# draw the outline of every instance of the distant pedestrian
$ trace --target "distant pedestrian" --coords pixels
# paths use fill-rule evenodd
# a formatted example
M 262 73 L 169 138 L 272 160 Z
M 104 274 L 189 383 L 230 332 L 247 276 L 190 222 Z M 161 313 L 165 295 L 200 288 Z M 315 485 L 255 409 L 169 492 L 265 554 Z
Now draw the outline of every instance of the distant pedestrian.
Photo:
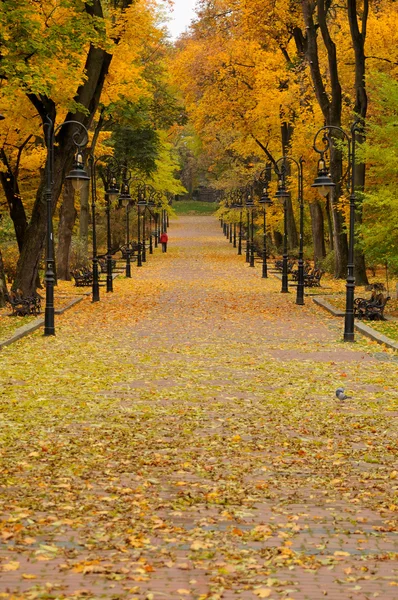
M 160 241 L 162 245 L 162 251 L 163 253 L 167 252 L 168 235 L 165 231 L 164 233 L 162 233 L 160 237 Z

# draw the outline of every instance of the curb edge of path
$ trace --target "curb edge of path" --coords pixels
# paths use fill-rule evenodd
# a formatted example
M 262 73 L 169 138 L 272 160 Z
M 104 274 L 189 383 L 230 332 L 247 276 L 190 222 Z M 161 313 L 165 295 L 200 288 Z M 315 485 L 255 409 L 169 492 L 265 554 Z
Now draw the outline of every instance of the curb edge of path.
M 19 328 L 15 332 L 11 337 L 1 342 L 0 343 L 0 350 L 4 347 L 8 346 L 15 342 L 32 333 L 41 327 L 44 323 L 44 317 L 39 317 L 41 318 L 36 319 L 30 323 Z M 86 297 L 92 293 L 89 292 L 80 297 L 74 299 L 62 309 L 58 309 L 54 311 L 56 315 L 60 315 L 79 303 Z
M 369 326 L 362 323 L 356 322 L 354 326 L 357 331 L 363 335 L 375 341 L 380 344 L 387 346 L 387 347 L 398 351 L 398 343 L 386 336 L 378 332 Z M 345 312 L 338 310 L 334 307 L 328 302 L 322 298 L 312 298 L 313 302 L 327 311 L 331 314 L 336 317 L 345 317 Z

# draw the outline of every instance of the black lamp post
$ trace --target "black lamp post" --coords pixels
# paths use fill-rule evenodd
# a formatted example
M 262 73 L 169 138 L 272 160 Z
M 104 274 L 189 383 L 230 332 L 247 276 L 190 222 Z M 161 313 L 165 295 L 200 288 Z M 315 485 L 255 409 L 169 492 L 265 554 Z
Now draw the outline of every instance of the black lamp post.
M 121 207 L 124 206 L 126 210 L 126 263 L 125 274 L 126 278 L 131 278 L 131 259 L 130 236 L 130 222 L 129 218 L 130 214 L 130 210 L 132 205 L 132 198 L 130 193 L 130 189 L 129 182 L 131 178 L 130 172 L 127 177 L 127 171 L 125 177 L 122 184 L 121 191 L 119 198 L 119 203 Z
M 108 181 L 107 188 L 105 192 L 107 221 L 107 252 L 106 261 L 107 267 L 106 290 L 107 292 L 113 292 L 113 272 L 112 257 L 111 234 L 111 229 L 110 212 L 112 203 L 118 199 L 119 195 L 119 189 L 116 178 L 112 172 L 108 168 Z
M 158 246 L 160 235 L 160 211 L 162 204 L 162 194 L 158 191 L 155 197 L 155 199 L 156 212 L 155 213 L 155 248 L 158 248 Z
M 92 266 L 93 272 L 92 295 L 92 301 L 96 302 L 100 301 L 99 280 L 98 260 L 97 253 L 96 217 L 96 166 L 98 161 L 113 158 L 109 155 L 101 156 L 97 158 L 94 155 L 90 154 L 89 158 L 91 181 L 91 193 L 92 201 L 91 205 L 92 213 L 92 228 L 93 232 L 92 237 Z
M 146 196 L 145 198 L 146 191 L 145 184 L 140 184 L 138 187 L 137 215 L 137 242 L 138 246 L 137 251 L 137 267 L 142 267 L 142 254 L 141 231 L 141 216 L 142 212 L 146 210 Z
M 298 191 L 300 215 L 299 240 L 299 249 L 298 272 L 298 280 L 296 300 L 296 305 L 304 305 L 304 229 L 304 193 L 303 170 L 303 160 L 301 156 L 298 163 L 298 171 L 299 175 L 298 182 L 299 187 Z
M 290 195 L 285 188 L 286 163 L 294 164 L 297 168 L 297 174 L 298 198 L 300 214 L 299 252 L 298 267 L 298 281 L 296 299 L 296 304 L 300 305 L 304 305 L 304 271 L 303 248 L 304 211 L 303 188 L 303 160 L 301 157 L 298 161 L 289 156 L 285 156 L 280 159 L 276 163 L 278 171 L 282 176 L 283 182 L 283 189 L 278 189 L 277 197 L 285 199 L 284 200 L 285 233 L 287 234 L 286 219 L 287 200 Z M 284 255 L 284 261 L 283 268 L 286 269 L 286 279 L 287 277 L 287 246 L 285 246 Z M 281 168 L 280 172 L 278 166 L 279 162 L 281 164 Z M 285 254 L 286 256 L 286 268 L 285 265 Z
M 242 255 L 242 234 L 243 224 L 242 220 L 243 216 L 242 197 L 241 191 L 238 191 L 237 207 L 239 208 L 239 222 L 238 243 L 238 255 Z
M 260 199 L 260 204 L 263 208 L 263 248 L 262 252 L 263 256 L 262 267 L 262 278 L 268 278 L 267 265 L 267 243 L 266 220 L 266 206 L 272 206 L 273 203 L 271 198 L 269 197 L 268 188 L 271 177 L 271 166 L 269 165 L 260 173 L 259 178 L 259 183 L 263 185 L 262 193 Z
M 147 207 L 146 194 L 146 185 L 145 188 L 145 205 L 142 206 L 142 247 L 141 256 L 142 262 L 146 262 L 146 211 Z
M 247 202 L 247 195 L 245 195 L 246 220 L 246 242 L 245 261 L 246 263 L 250 263 L 250 212 L 247 208 L 246 206 Z
M 282 286 L 281 293 L 288 293 L 288 253 L 287 240 L 288 236 L 287 225 L 287 201 L 290 196 L 286 189 L 285 179 L 286 175 L 286 170 L 285 157 L 284 157 L 276 162 L 275 171 L 278 177 L 278 188 L 275 197 L 283 203 L 284 217 L 283 255 L 282 280 Z M 279 171 L 279 164 L 282 160 L 281 168 Z
M 57 132 L 66 125 L 76 125 L 77 129 L 73 135 L 73 141 L 76 147 L 75 161 L 72 170 L 67 177 L 72 183 L 75 190 L 79 191 L 89 179 L 84 167 L 82 151 L 88 140 L 88 132 L 85 126 L 81 123 L 77 121 L 66 121 L 54 129 L 54 122 L 47 116 L 45 125 L 46 129 L 46 143 L 47 147 L 46 170 L 46 188 L 45 193 L 47 212 L 46 260 L 45 284 L 46 292 L 44 331 L 44 336 L 55 335 L 54 314 L 54 288 L 55 284 L 54 265 L 53 229 L 52 216 L 53 179 L 54 159 L 54 153 L 55 137 Z M 83 136 L 80 142 L 78 141 L 82 134 Z
M 354 260 L 355 213 L 356 195 L 355 186 L 356 134 L 361 131 L 361 120 L 357 118 L 350 129 L 351 137 L 341 127 L 335 126 L 325 126 L 319 129 L 314 138 L 313 148 L 320 156 L 318 163 L 318 175 L 312 186 L 320 192 L 322 196 L 326 197 L 330 191 L 335 188 L 335 184 L 331 179 L 326 165 L 325 154 L 333 144 L 333 133 L 338 133 L 346 139 L 348 146 L 348 169 L 347 173 L 350 181 L 350 204 L 349 237 L 348 257 L 346 287 L 346 300 L 344 334 L 344 341 L 352 342 L 355 338 L 354 333 L 354 303 L 355 283 Z M 321 133 L 323 134 L 322 139 L 324 147 L 320 149 L 317 145 L 318 138 Z
M 150 187 L 150 192 L 147 205 L 148 206 L 149 218 L 149 252 L 152 256 L 153 252 L 153 240 L 152 225 L 153 209 L 154 209 L 156 205 L 155 200 L 156 191 L 151 185 Z
M 255 267 L 254 260 L 254 209 L 255 207 L 252 190 L 251 186 L 248 186 L 245 206 L 247 211 L 248 217 L 248 241 L 249 267 Z

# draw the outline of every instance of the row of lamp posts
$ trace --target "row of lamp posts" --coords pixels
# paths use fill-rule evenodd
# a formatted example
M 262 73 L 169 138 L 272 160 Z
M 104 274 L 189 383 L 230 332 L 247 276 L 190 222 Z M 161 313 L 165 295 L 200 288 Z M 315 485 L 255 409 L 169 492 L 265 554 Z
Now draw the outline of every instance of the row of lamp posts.
M 354 309 L 355 275 L 354 255 L 356 194 L 355 185 L 356 136 L 362 131 L 363 125 L 361 119 L 356 119 L 350 129 L 349 134 L 340 126 L 325 126 L 316 131 L 312 148 L 320 155 L 318 162 L 318 174 L 312 186 L 325 198 L 336 186 L 330 176 L 325 156 L 331 151 L 336 151 L 335 139 L 345 139 L 348 147 L 348 164 L 347 175 L 349 180 L 350 194 L 349 229 L 344 336 L 344 341 L 354 341 Z M 67 177 L 77 191 L 90 179 L 84 169 L 82 149 L 88 142 L 88 132 L 82 123 L 74 121 L 67 121 L 54 130 L 54 122 L 47 116 L 46 129 L 47 158 L 46 163 L 46 184 L 45 193 L 47 213 L 46 268 L 45 276 L 46 294 L 45 321 L 44 335 L 54 335 L 54 287 L 55 283 L 52 214 L 53 177 L 54 163 L 54 148 L 56 135 L 61 127 L 78 125 L 73 138 L 76 150 L 74 167 Z M 297 166 L 298 177 L 298 197 L 300 212 L 300 239 L 296 304 L 304 305 L 303 221 L 304 210 L 303 187 L 303 159 L 297 161 L 290 157 L 284 156 L 275 163 L 275 171 L 278 177 L 278 189 L 275 196 L 283 201 L 284 213 L 284 231 L 282 285 L 282 293 L 288 293 L 287 214 L 287 200 L 290 194 L 286 189 L 286 166 L 289 161 Z M 99 301 L 98 264 L 96 248 L 95 209 L 95 159 L 91 157 L 92 184 L 93 238 L 93 301 Z M 268 184 L 270 180 L 270 170 L 268 166 L 260 175 L 259 180 L 264 186 L 260 201 L 263 208 L 263 258 L 262 277 L 267 278 L 266 245 L 266 206 L 272 203 L 268 195 Z M 246 205 L 248 217 L 246 260 L 249 258 L 250 266 L 254 266 L 253 224 L 253 211 L 254 205 L 251 194 L 248 194 Z M 231 207 L 240 209 L 238 255 L 242 255 L 242 190 L 236 194 Z M 110 246 L 109 239 L 110 226 L 108 229 L 108 241 L 107 264 L 110 264 L 109 271 L 112 275 L 112 257 L 108 263 Z M 137 267 L 142 265 L 141 245 L 139 240 Z M 162 209 L 162 231 L 166 230 L 168 222 Z M 139 198 L 136 206 L 140 216 L 140 205 L 147 205 L 143 198 Z M 107 292 L 112 290 L 111 278 L 107 272 Z M 131 276 L 130 261 L 126 265 L 126 277 Z M 107 214 L 110 214 L 110 197 L 108 189 Z M 236 247 L 236 224 L 234 224 L 234 247 Z M 321 133 L 323 146 L 318 146 Z M 128 215 L 130 201 L 125 207 Z M 142 249 L 145 257 L 145 239 Z M 4 120 L 4 115 L 0 115 L 0 120 Z M 231 242 L 231 230 L 229 236 Z
M 354 295 L 355 291 L 354 254 L 355 233 L 354 229 L 356 200 L 355 181 L 356 135 L 362 130 L 362 123 L 358 118 L 352 126 L 349 134 L 339 126 L 325 126 L 319 129 L 314 137 L 313 148 L 320 156 L 318 163 L 318 174 L 312 186 L 325 198 L 337 186 L 331 179 L 326 157 L 333 151 L 339 150 L 338 140 L 345 139 L 348 147 L 348 163 L 347 176 L 349 181 L 350 195 L 348 257 L 346 287 L 346 300 L 344 334 L 344 341 L 354 341 Z M 283 156 L 274 163 L 273 168 L 278 180 L 278 186 L 275 197 L 282 202 L 284 217 L 282 276 L 282 293 L 288 293 L 288 249 L 287 204 L 290 194 L 286 186 L 286 180 L 290 164 L 296 168 L 299 212 L 299 243 L 298 276 L 296 304 L 304 306 L 304 258 L 303 254 L 304 208 L 303 179 L 303 158 L 297 160 L 289 156 Z M 238 255 L 242 254 L 243 211 L 246 210 L 246 262 L 254 268 L 254 210 L 256 206 L 253 199 L 253 185 L 248 185 L 233 192 L 225 201 L 226 208 L 240 210 L 239 222 Z M 262 209 L 263 221 L 262 277 L 267 279 L 267 245 L 266 222 L 266 207 L 273 204 L 267 189 L 271 180 L 272 167 L 270 163 L 260 174 L 257 181 L 263 187 L 259 202 Z M 231 241 L 231 227 L 222 220 L 221 225 Z M 236 223 L 233 228 L 236 232 Z M 322 138 L 322 146 L 319 145 Z
M 46 291 L 44 329 L 44 336 L 55 335 L 54 314 L 54 298 L 55 276 L 54 247 L 52 215 L 54 164 L 54 148 L 58 131 L 64 127 L 74 127 L 75 131 L 72 137 L 76 149 L 73 167 L 66 179 L 71 181 L 75 191 L 79 191 L 91 180 L 92 240 L 92 267 L 93 271 L 92 302 L 100 301 L 99 284 L 99 263 L 97 251 L 96 208 L 97 191 L 96 186 L 96 172 L 99 161 L 106 164 L 105 175 L 106 185 L 105 194 L 107 225 L 106 282 L 106 292 L 113 292 L 113 266 L 111 236 L 111 207 L 118 199 L 120 207 L 126 207 L 126 277 L 131 277 L 131 257 L 130 228 L 129 217 L 134 201 L 130 193 L 130 185 L 133 181 L 137 190 L 137 266 L 141 267 L 146 260 L 146 217 L 149 213 L 150 227 L 149 252 L 153 253 L 152 221 L 155 223 L 155 247 L 157 247 L 160 234 L 167 231 L 168 222 L 167 211 L 163 208 L 162 195 L 151 186 L 138 179 L 132 179 L 131 174 L 125 166 L 118 167 L 110 155 L 96 157 L 90 154 L 88 159 L 91 178 L 84 169 L 83 151 L 88 141 L 88 132 L 85 126 L 77 121 L 67 121 L 55 128 L 52 120 L 48 117 L 45 124 L 47 149 L 46 168 L 46 184 L 45 191 L 47 224 L 46 247 L 46 269 L 44 278 Z M 123 173 L 123 181 L 120 188 L 115 175 L 119 170 Z

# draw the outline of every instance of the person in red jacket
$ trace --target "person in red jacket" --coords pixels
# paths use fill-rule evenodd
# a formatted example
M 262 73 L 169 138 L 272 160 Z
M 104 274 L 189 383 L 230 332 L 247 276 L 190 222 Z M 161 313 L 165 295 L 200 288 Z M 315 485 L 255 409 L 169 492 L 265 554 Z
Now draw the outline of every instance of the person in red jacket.
M 160 241 L 162 245 L 162 252 L 166 252 L 167 250 L 168 236 L 166 232 L 163 232 L 160 237 Z

